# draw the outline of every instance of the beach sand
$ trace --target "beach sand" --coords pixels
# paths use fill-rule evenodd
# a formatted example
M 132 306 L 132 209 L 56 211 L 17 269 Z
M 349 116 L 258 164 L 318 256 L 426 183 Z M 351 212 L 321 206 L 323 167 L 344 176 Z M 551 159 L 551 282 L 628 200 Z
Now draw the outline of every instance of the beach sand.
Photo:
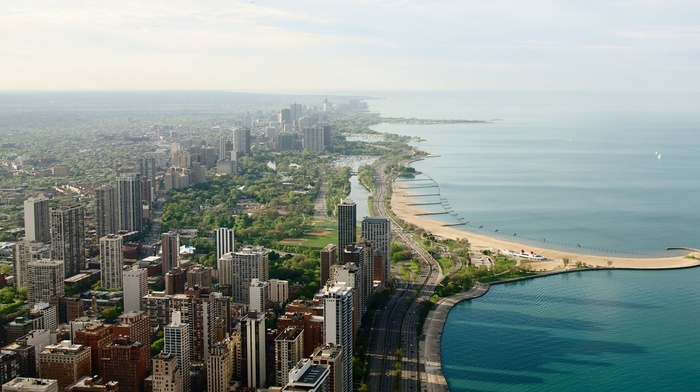
M 448 239 L 466 238 L 471 245 L 471 249 L 478 252 L 485 250 L 495 251 L 506 250 L 533 252 L 546 257 L 548 261 L 538 262 L 531 262 L 523 259 L 522 262 L 535 271 L 547 271 L 560 270 L 565 268 L 563 261 L 566 257 L 569 261 L 567 268 L 575 268 L 578 262 L 583 263 L 589 267 L 651 269 L 679 268 L 696 266 L 700 265 L 700 252 L 690 252 L 685 256 L 678 256 L 659 258 L 627 257 L 617 257 L 590 255 L 549 249 L 507 241 L 483 235 L 460 230 L 454 227 L 442 226 L 443 222 L 432 220 L 424 216 L 416 216 L 417 213 L 426 212 L 407 204 L 416 201 L 409 198 L 411 194 L 399 183 L 394 182 L 391 203 L 394 214 L 405 222 L 413 224 L 431 233 L 437 237 Z

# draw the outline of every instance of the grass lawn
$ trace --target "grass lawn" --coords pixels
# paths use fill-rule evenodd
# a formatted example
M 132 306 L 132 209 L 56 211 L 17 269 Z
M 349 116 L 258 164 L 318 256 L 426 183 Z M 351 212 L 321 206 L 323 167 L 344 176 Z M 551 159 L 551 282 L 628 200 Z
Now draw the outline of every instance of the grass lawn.
M 322 249 L 330 243 L 337 244 L 337 222 L 335 221 L 316 219 L 309 226 L 309 230 L 304 232 L 300 239 L 284 239 L 289 241 L 300 240 L 298 243 L 306 247 Z

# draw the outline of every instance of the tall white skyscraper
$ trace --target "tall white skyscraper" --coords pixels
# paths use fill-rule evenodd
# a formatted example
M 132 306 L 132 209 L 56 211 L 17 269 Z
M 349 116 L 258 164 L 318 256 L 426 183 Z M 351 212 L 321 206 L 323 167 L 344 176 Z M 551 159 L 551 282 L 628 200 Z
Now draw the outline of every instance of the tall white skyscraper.
M 60 206 L 50 212 L 51 220 L 51 234 L 52 252 L 51 258 L 55 260 L 62 260 L 65 264 L 65 277 L 67 278 L 76 274 L 85 267 L 85 239 L 84 216 L 84 207 L 78 204 Z
M 38 242 L 31 242 L 25 240 L 15 243 L 15 283 L 16 287 L 28 287 L 28 263 L 31 261 L 42 260 L 40 259 L 50 258 L 51 245 Z
M 46 302 L 50 302 L 52 298 L 64 297 L 64 286 L 63 281 L 65 277 L 64 271 L 65 267 L 63 261 L 47 259 L 28 262 L 28 279 L 27 294 L 29 303 Z
M 249 311 L 254 312 L 265 312 L 270 301 L 270 291 L 269 282 L 261 281 L 256 278 L 251 279 L 251 284 L 249 288 Z
M 119 227 L 119 220 L 117 194 L 115 187 L 106 185 L 99 188 L 95 189 L 95 215 L 96 237 L 98 239 L 110 234 L 117 234 Z
M 123 287 L 123 274 L 122 270 L 123 266 L 123 239 L 121 235 L 111 234 L 104 237 L 100 238 L 99 243 L 100 252 L 101 286 L 104 289 L 117 289 Z
M 267 380 L 266 375 L 267 371 L 266 360 L 265 318 L 264 313 L 250 312 L 242 320 L 245 330 L 244 340 L 245 348 L 244 358 L 246 358 L 246 364 L 247 386 L 251 388 L 263 388 L 267 386 Z
M 143 268 L 138 268 L 136 265 L 123 270 L 123 278 L 124 312 L 137 311 L 146 311 L 145 302 L 143 298 L 148 294 L 147 277 L 147 269 Z
M 24 201 L 24 216 L 25 240 L 31 242 L 48 242 L 51 240 L 50 231 L 49 200 L 42 196 L 30 198 Z
M 357 222 L 356 203 L 350 199 L 343 199 L 337 208 L 338 224 L 338 253 L 341 255 L 346 246 L 357 241 Z
M 361 223 L 361 229 L 362 237 L 371 243 L 373 255 L 378 255 L 382 257 L 381 272 L 381 278 L 382 284 L 386 284 L 387 279 L 390 275 L 390 252 L 392 239 L 390 222 L 388 218 L 382 217 L 365 217 Z
M 180 311 L 173 311 L 172 316 L 171 323 L 164 328 L 164 345 L 163 350 L 167 353 L 175 354 L 178 360 L 178 365 L 181 370 L 182 378 L 183 391 L 191 391 L 191 380 L 189 375 L 190 369 L 190 336 L 189 325 L 182 322 L 182 316 Z
M 250 302 L 249 289 L 252 279 L 256 278 L 262 281 L 268 281 L 269 269 L 268 251 L 259 246 L 253 247 L 248 246 L 241 249 L 237 252 L 228 253 L 223 255 L 219 262 L 219 280 L 222 285 L 230 285 L 232 289 L 232 296 L 233 302 L 247 305 Z
M 321 153 L 325 150 L 324 139 L 324 130 L 323 126 L 317 125 L 313 126 L 304 128 L 303 133 L 303 146 L 304 150 L 311 152 L 317 153 Z
M 117 229 L 131 231 L 141 231 L 143 226 L 142 219 L 141 186 L 141 179 L 139 174 L 126 174 L 117 178 L 117 193 L 118 213 L 119 223 Z
M 234 251 L 234 233 L 233 229 L 225 228 L 218 228 L 215 233 L 216 233 L 216 259 L 218 263 L 222 255 L 229 253 Z
M 335 285 L 324 287 L 320 293 L 323 299 L 324 313 L 324 343 L 333 345 L 342 348 L 344 352 L 353 352 L 353 324 L 352 320 L 353 304 L 353 294 L 352 289 L 348 288 L 344 283 L 336 283 Z M 352 364 L 352 360 L 343 361 L 343 392 L 352 392 L 353 375 Z

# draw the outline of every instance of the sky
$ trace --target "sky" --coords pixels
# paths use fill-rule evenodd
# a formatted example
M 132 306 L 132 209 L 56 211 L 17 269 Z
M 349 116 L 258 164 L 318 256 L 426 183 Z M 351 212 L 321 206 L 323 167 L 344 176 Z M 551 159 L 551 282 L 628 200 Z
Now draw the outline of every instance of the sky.
M 167 0 L 134 1 L 126 0 L 1 0 L 0 5 L 0 90 L 222 90 L 283 92 L 300 91 L 455 90 L 622 91 L 671 91 L 700 92 L 700 1 L 677 0 L 420 0 Z

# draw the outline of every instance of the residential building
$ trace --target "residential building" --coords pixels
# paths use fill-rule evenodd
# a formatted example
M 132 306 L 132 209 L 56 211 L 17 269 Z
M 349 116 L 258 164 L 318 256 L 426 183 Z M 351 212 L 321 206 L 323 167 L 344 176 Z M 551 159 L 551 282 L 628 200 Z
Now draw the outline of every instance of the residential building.
M 49 200 L 41 195 L 40 197 L 33 197 L 24 201 L 24 215 L 25 241 L 30 242 L 38 242 L 45 243 L 51 241 L 50 232 Z
M 267 363 L 266 359 L 267 353 L 267 348 L 265 336 L 265 317 L 264 313 L 249 312 L 242 320 L 243 329 L 242 327 L 244 346 L 244 353 L 243 357 L 246 364 L 246 371 L 245 386 L 252 388 L 263 388 L 267 387 Z
M 210 355 L 206 362 L 207 388 L 207 392 L 228 392 L 233 377 L 235 354 L 235 341 L 230 337 L 226 337 L 225 339 L 213 345 L 210 350 Z
M 339 259 L 338 250 L 337 246 L 333 244 L 329 244 L 321 250 L 320 255 L 320 288 L 326 285 L 331 277 L 331 267 L 337 264 Z
M 353 337 L 353 323 L 352 319 L 353 305 L 353 291 L 343 283 L 337 283 L 334 285 L 325 287 L 321 290 L 320 295 L 323 299 L 324 307 L 324 334 L 325 344 L 331 344 L 344 350 L 344 352 L 352 352 L 354 346 Z M 343 392 L 352 392 L 353 377 L 352 360 L 343 361 Z
M 329 380 L 330 371 L 328 366 L 313 364 L 309 358 L 305 358 L 300 360 L 290 372 L 288 378 L 288 384 L 281 390 L 292 392 L 330 392 L 330 378 Z
M 288 382 L 289 373 L 294 367 L 304 356 L 304 333 L 303 329 L 292 327 L 287 327 L 275 339 L 275 369 L 276 385 L 283 386 Z
M 91 368 L 94 373 L 99 373 L 100 369 L 101 355 L 102 351 L 108 344 L 112 343 L 113 338 L 112 331 L 113 325 L 95 321 L 87 324 L 81 328 L 76 330 L 73 340 L 74 343 L 89 348 L 91 363 Z
M 28 262 L 33 261 L 50 258 L 51 245 L 40 242 L 32 242 L 25 240 L 19 241 L 15 244 L 15 287 L 27 287 L 29 283 L 28 280 Z
M 51 240 L 52 246 L 51 259 L 63 261 L 65 265 L 64 273 L 66 278 L 79 273 L 81 269 L 85 268 L 85 239 L 84 216 L 84 207 L 78 204 L 60 206 L 50 212 L 51 220 Z
M 176 356 L 179 369 L 181 369 L 181 374 L 182 391 L 191 391 L 190 364 L 190 360 L 191 356 L 190 351 L 190 336 L 189 325 L 182 322 L 182 315 L 180 311 L 172 311 L 172 322 L 164 328 L 164 346 L 163 350 L 167 353 L 171 353 Z
M 123 174 L 117 178 L 117 193 L 118 229 L 121 230 L 141 232 L 143 226 L 143 209 L 141 201 L 141 179 L 139 174 Z
M 267 309 L 270 301 L 269 298 L 269 282 L 261 281 L 257 278 L 253 278 L 250 285 L 249 290 L 249 306 L 248 310 L 251 312 L 260 312 L 264 313 Z
M 146 351 L 146 357 L 145 361 L 147 369 L 150 370 L 151 366 L 151 352 L 150 354 L 151 337 L 150 320 L 148 314 L 142 311 L 127 311 L 118 317 L 118 323 L 112 327 L 112 338 L 113 340 L 121 336 L 128 336 L 132 342 L 141 342 L 150 349 Z
M 234 233 L 233 229 L 227 228 L 219 228 L 215 231 L 216 239 L 216 257 L 217 263 L 223 255 L 234 251 L 235 242 Z
M 268 251 L 259 246 L 253 247 L 248 246 L 241 249 L 237 252 L 228 253 L 223 255 L 219 262 L 219 282 L 223 285 L 227 285 L 231 286 L 232 298 L 234 302 L 242 304 L 249 304 L 249 289 L 252 279 L 256 278 L 262 281 L 268 281 L 269 268 Z
M 318 347 L 314 352 L 311 357 L 313 364 L 325 365 L 329 367 L 330 372 L 329 376 L 330 382 L 330 392 L 338 392 L 343 390 L 343 371 L 344 367 L 343 363 L 344 359 L 344 355 L 343 350 L 338 348 L 331 344 L 329 344 L 322 347 Z
M 77 344 L 71 344 L 70 341 L 63 341 L 56 344 L 46 346 L 40 354 L 40 370 L 41 378 L 50 379 L 54 379 L 58 381 L 58 386 L 61 391 L 82 377 L 91 375 L 92 370 L 91 365 L 90 348 Z
M 150 358 L 149 352 L 150 346 L 143 343 L 131 340 L 129 336 L 120 336 L 103 348 L 101 356 L 100 373 L 105 380 L 118 382 L 120 392 L 142 392 L 143 388 L 144 380 L 147 374 L 147 362 Z
M 122 235 L 110 234 L 99 239 L 100 257 L 101 283 L 101 288 L 106 290 L 111 289 L 119 289 L 123 288 L 123 254 L 122 250 L 123 244 L 123 239 Z
M 124 306 L 124 312 L 137 311 L 146 311 L 146 306 L 144 297 L 148 294 L 148 283 L 147 285 L 148 272 L 146 268 L 140 268 L 136 265 L 135 265 L 122 269 L 122 274 Z
M 153 357 L 152 363 L 153 367 L 152 382 L 152 392 L 186 392 L 183 388 L 183 372 L 180 366 L 178 357 L 173 353 L 164 351 Z M 189 369 L 187 372 L 187 376 L 189 379 Z
M 364 217 L 361 223 L 361 232 L 362 236 L 365 240 L 370 241 L 373 252 L 373 256 L 377 255 L 381 256 L 381 276 L 379 277 L 373 273 L 374 280 L 381 280 L 383 285 L 386 284 L 387 280 L 390 276 L 391 260 L 391 256 L 390 252 L 392 239 L 391 230 L 391 225 L 389 219 L 384 217 Z
M 64 296 L 64 286 L 63 281 L 65 277 L 65 269 L 64 262 L 60 260 L 43 259 L 35 261 L 28 262 L 28 276 L 27 295 L 29 303 L 48 302 L 53 298 Z
M 59 392 L 58 380 L 52 379 L 46 379 L 23 377 L 18 377 L 7 382 L 2 385 L 2 392 Z
M 357 227 L 356 206 L 355 202 L 350 199 L 343 199 L 337 207 L 338 225 L 338 241 L 337 245 L 339 250 L 339 255 L 346 246 L 357 241 Z
M 173 231 L 161 234 L 162 260 L 162 271 L 164 274 L 179 266 L 179 251 L 180 247 L 179 234 Z
M 117 193 L 115 186 L 103 185 L 95 190 L 95 215 L 96 237 L 98 239 L 111 234 L 116 234 L 119 230 L 119 219 Z
M 289 297 L 289 282 L 286 280 L 270 279 L 269 283 L 270 301 L 276 305 L 281 306 L 288 301 Z

